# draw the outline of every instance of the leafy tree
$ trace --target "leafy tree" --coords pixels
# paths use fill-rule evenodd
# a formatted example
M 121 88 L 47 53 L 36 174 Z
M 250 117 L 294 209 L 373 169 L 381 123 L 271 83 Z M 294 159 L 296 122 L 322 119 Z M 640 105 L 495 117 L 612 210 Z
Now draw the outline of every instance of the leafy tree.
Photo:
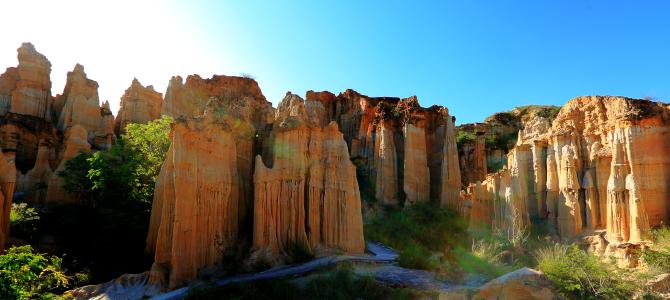
M 33 251 L 32 246 L 13 247 L 8 250 L 5 255 L 0 256 L 0 299 L 23 299 L 46 298 L 50 296 L 50 292 L 67 287 L 70 283 L 70 279 L 65 273 L 61 266 L 61 259 L 55 256 L 47 256 Z
M 170 126 L 173 120 L 167 116 L 163 116 L 159 119 L 145 124 L 129 124 L 126 128 L 126 134 L 122 138 L 129 148 L 136 154 L 139 159 L 133 169 L 134 175 L 133 187 L 131 195 L 133 200 L 150 205 L 152 199 L 155 182 L 170 145 L 169 135 L 171 127 Z
M 131 207 L 140 209 L 146 213 L 149 211 L 156 179 L 170 144 L 168 136 L 172 119 L 163 115 L 160 119 L 144 124 L 129 124 L 126 128 L 126 133 L 109 150 L 92 153 L 82 153 L 66 162 L 66 169 L 58 174 L 65 180 L 65 189 L 87 201 L 94 207 L 100 205 L 109 208 Z

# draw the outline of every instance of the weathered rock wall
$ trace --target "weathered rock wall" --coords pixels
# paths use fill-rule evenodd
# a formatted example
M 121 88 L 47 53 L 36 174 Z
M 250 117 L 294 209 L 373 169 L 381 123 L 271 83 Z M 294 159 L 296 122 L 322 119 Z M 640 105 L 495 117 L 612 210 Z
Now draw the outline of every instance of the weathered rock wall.
M 511 171 L 512 193 L 522 199 L 518 203 L 520 212 L 525 204 L 531 217 L 548 218 L 551 231 L 564 239 L 571 239 L 585 232 L 592 232 L 598 229 L 605 229 L 608 242 L 612 244 L 640 242 L 646 238 L 649 228 L 668 221 L 670 216 L 670 189 L 667 184 L 670 179 L 670 109 L 663 103 L 620 97 L 591 96 L 574 98 L 563 107 L 547 132 L 536 136 L 530 142 L 520 139 L 509 156 L 509 171 L 503 170 L 502 175 Z M 478 205 L 495 207 L 497 199 L 488 195 L 488 200 L 479 205 L 472 200 L 472 210 Z M 488 186 L 492 184 L 493 178 L 499 174 L 490 175 L 482 184 Z M 489 222 L 495 225 L 496 221 L 484 216 L 484 220 L 472 221 L 476 223 Z M 529 147 L 533 155 L 527 154 Z
M 336 96 L 328 92 L 307 92 L 307 100 L 322 102 L 325 113 L 324 122 L 337 121 L 346 142 L 352 159 L 358 163 L 373 184 L 376 198 L 385 205 L 398 205 L 403 202 L 432 201 L 446 205 L 458 204 L 461 181 L 455 137 L 455 121 L 444 107 L 435 106 L 428 108 L 421 108 L 416 97 L 403 99 L 387 97 L 368 97 L 350 89 Z
M 58 114 L 57 128 L 62 131 L 74 125 L 80 125 L 89 132 L 94 132 L 99 126 L 101 116 L 99 99 L 97 90 L 99 86 L 97 82 L 87 78 L 83 65 L 76 64 L 72 72 L 68 72 L 66 85 L 62 94 L 56 97 L 54 105 L 54 109 Z M 57 110 L 62 104 L 62 109 Z
M 355 167 L 349 159 L 349 151 L 336 123 L 332 122 L 323 129 L 319 118 L 309 119 L 311 108 L 320 106 L 315 104 L 305 105 L 303 100 L 296 95 L 288 94 L 279 105 L 274 125 L 272 142 L 273 164 L 271 168 L 265 166 L 260 156 L 256 157 L 256 170 L 254 174 L 254 248 L 261 251 L 267 251 L 271 256 L 287 252 L 294 243 L 301 243 L 316 251 L 320 248 L 340 249 L 348 253 L 362 253 L 365 247 L 363 239 L 361 206 Z
M 7 112 L 35 117 L 45 119 L 50 118 L 50 112 L 52 99 L 51 94 L 51 83 L 49 75 L 51 70 L 51 65 L 44 55 L 37 52 L 32 44 L 28 43 L 24 43 L 17 49 L 19 63 L 16 68 L 8 68 L 6 72 L 0 78 L 0 116 Z
M 152 283 L 172 288 L 182 284 L 187 280 L 195 278 L 201 269 L 214 266 L 221 261 L 223 251 L 233 246 L 237 239 L 238 231 L 238 214 L 239 190 L 237 186 L 236 147 L 231 128 L 223 124 L 210 121 L 190 118 L 186 120 L 178 120 L 173 126 L 170 150 L 159 177 L 155 193 L 148 241 L 147 245 L 154 245 L 155 260 L 151 272 Z

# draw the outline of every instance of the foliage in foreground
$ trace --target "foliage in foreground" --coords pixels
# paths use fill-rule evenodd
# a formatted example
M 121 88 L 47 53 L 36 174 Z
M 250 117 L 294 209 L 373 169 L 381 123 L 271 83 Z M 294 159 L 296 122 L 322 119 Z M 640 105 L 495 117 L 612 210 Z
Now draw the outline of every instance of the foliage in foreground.
M 234 284 L 223 286 L 203 286 L 192 289 L 186 299 L 194 300 L 215 299 L 237 299 L 241 300 L 250 299 L 339 299 L 345 300 L 352 299 L 412 299 L 416 298 L 415 292 L 409 289 L 395 288 L 388 287 L 378 282 L 372 277 L 358 276 L 354 273 L 350 264 L 337 268 L 324 274 L 316 275 L 303 284 L 294 283 L 286 279 L 249 283 Z
M 610 264 L 604 262 L 598 257 L 580 249 L 575 245 L 568 246 L 557 244 L 552 247 L 548 247 L 538 250 L 536 254 L 539 269 L 544 272 L 563 294 L 572 299 L 631 299 L 636 285 L 627 280 L 623 271 Z
M 54 296 L 50 293 L 66 287 L 70 284 L 70 280 L 61 266 L 61 259 L 55 256 L 49 256 L 34 252 L 31 246 L 22 246 L 9 248 L 5 254 L 0 256 L 0 299 L 24 299 L 47 298 Z
M 398 261 L 401 266 L 410 268 L 435 270 L 440 268 L 440 259 L 433 255 L 433 251 L 442 254 L 446 257 L 452 254 L 452 250 L 463 246 L 466 238 L 465 223 L 456 211 L 444 208 L 439 208 L 427 203 L 416 203 L 398 211 L 387 211 L 374 216 L 365 226 L 365 236 L 367 240 L 380 242 L 398 250 L 400 254 Z

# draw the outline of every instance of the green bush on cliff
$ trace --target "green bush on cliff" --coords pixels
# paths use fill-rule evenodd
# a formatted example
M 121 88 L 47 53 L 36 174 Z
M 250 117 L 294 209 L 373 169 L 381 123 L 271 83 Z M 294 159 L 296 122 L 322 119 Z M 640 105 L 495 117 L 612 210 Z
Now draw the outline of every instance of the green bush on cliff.
M 475 133 L 466 131 L 459 130 L 456 137 L 457 146 L 460 148 L 465 143 L 472 143 L 476 140 L 476 136 Z
M 55 256 L 48 256 L 34 252 L 31 246 L 23 246 L 9 248 L 5 254 L 0 256 L 0 299 L 36 299 L 53 298 L 53 294 L 50 293 L 66 287 L 70 284 L 70 279 L 65 273 L 61 266 L 61 259 Z

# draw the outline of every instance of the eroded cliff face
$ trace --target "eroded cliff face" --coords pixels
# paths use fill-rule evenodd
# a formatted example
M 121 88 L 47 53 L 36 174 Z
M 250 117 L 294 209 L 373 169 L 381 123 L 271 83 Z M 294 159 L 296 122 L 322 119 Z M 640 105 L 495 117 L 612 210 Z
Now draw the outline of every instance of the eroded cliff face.
M 361 206 L 355 167 L 349 159 L 349 153 L 342 134 L 334 121 L 322 128 L 320 118 L 311 118 L 307 116 L 320 113 L 320 102 L 307 104 L 297 95 L 287 94 L 278 107 L 271 136 L 272 168 L 266 167 L 261 157 L 257 155 L 254 176 L 254 221 L 253 244 L 256 251 L 264 251 L 271 256 L 287 252 L 293 244 L 301 243 L 316 251 L 320 248 L 340 249 L 348 253 L 362 253 L 364 249 Z M 316 108 L 317 112 L 309 111 Z
M 24 43 L 17 49 L 19 63 L 16 68 L 8 68 L 6 72 L 0 76 L 0 117 L 8 112 L 44 119 L 50 118 L 51 100 L 51 84 L 50 77 L 51 65 L 44 55 L 37 52 L 32 44 L 28 43 Z
M 53 100 L 51 96 L 51 83 L 50 78 L 51 64 L 43 55 L 37 52 L 32 44 L 24 42 L 18 50 L 18 66 L 7 68 L 6 72 L 0 75 L 0 146 L 11 154 L 17 168 L 23 172 L 30 170 L 35 163 L 37 156 L 39 141 L 44 140 L 55 141 L 57 137 L 55 129 L 51 123 L 51 107 Z M 54 157 L 51 163 L 57 163 Z
M 420 201 L 433 201 L 447 205 L 457 205 L 460 188 L 460 174 L 456 144 L 454 119 L 444 107 L 435 106 L 428 108 L 420 107 L 416 96 L 404 99 L 385 97 L 369 97 L 350 90 L 336 96 L 328 92 L 307 92 L 307 102 L 316 101 L 321 102 L 326 116 L 322 118 L 324 123 L 332 121 L 337 122 L 346 142 L 351 157 L 374 186 L 374 197 L 387 206 Z
M 497 190 L 492 186 L 499 185 L 499 192 L 485 194 L 476 192 L 478 185 L 474 184 L 468 197 L 483 201 L 471 200 L 472 211 L 485 211 L 502 205 L 522 212 L 527 208 L 527 216 L 548 219 L 551 231 L 563 239 L 570 239 L 599 230 L 605 230 L 607 247 L 602 247 L 603 251 L 611 251 L 617 245 L 624 243 L 639 243 L 645 239 L 650 227 L 669 221 L 670 213 L 670 189 L 667 184 L 670 179 L 670 110 L 665 104 L 642 100 L 619 97 L 590 96 L 574 98 L 564 106 L 545 134 L 537 130 L 526 129 L 538 133 L 530 140 L 519 139 L 515 147 L 508 156 L 508 168 L 486 178 L 481 185 L 490 190 Z M 493 214 L 489 217 L 476 213 L 470 223 L 490 223 L 497 227 L 500 219 L 514 219 L 513 215 L 501 209 L 501 214 Z M 502 179 L 498 185 L 497 180 L 508 175 L 512 197 L 521 198 L 517 202 L 506 200 L 500 191 L 505 184 Z
M 74 125 L 80 125 L 89 132 L 95 131 L 99 125 L 101 116 L 100 111 L 100 105 L 97 91 L 98 87 L 97 82 L 87 78 L 83 65 L 76 64 L 73 71 L 67 73 L 67 81 L 63 93 L 55 98 L 54 109 L 58 114 L 57 128 L 62 131 Z
M 147 241 L 147 252 L 154 255 L 155 259 L 151 274 L 151 282 L 166 287 L 174 287 L 195 278 L 199 271 L 220 263 L 223 252 L 233 249 L 251 237 L 251 222 L 253 194 L 253 168 L 254 156 L 262 152 L 260 141 L 266 127 L 272 120 L 274 110 L 262 94 L 248 93 L 246 89 L 234 90 L 239 86 L 258 86 L 250 79 L 236 77 L 216 76 L 211 79 L 202 79 L 197 76 L 189 76 L 186 85 L 170 84 L 166 95 L 189 95 L 189 98 L 170 98 L 175 108 L 187 110 L 169 112 L 175 119 L 171 135 L 172 144 L 157 180 Z M 251 81 L 246 84 L 238 85 L 240 81 Z
M 67 149 L 74 149 L 69 139 L 73 127 L 78 126 L 85 130 L 75 129 L 77 149 L 86 149 L 101 150 L 110 148 L 116 139 L 114 132 L 114 118 L 106 100 L 100 107 L 97 91 L 98 86 L 96 82 L 87 78 L 83 66 L 77 64 L 73 70 L 67 74 L 67 82 L 62 95 L 51 97 L 50 63 L 45 56 L 37 52 L 32 44 L 24 43 L 18 50 L 18 66 L 10 68 L 0 76 L 0 145 L 19 170 L 15 197 L 28 202 L 44 202 L 46 198 L 47 186 L 51 184 L 63 184 L 60 180 L 54 179 L 56 169 L 61 169 L 65 161 L 78 153 Z M 62 192 L 62 187 L 51 187 L 51 191 L 60 191 L 50 198 L 77 202 L 77 199 L 66 199 Z
M 119 111 L 114 122 L 114 132 L 118 135 L 125 133 L 125 126 L 129 123 L 135 123 L 144 124 L 150 121 L 160 118 L 163 99 L 162 94 L 155 91 L 152 85 L 145 87 L 135 78 L 129 87 L 121 98 Z
M 221 261 L 222 253 L 236 242 L 238 231 L 238 178 L 236 156 L 236 147 L 231 128 L 224 123 L 217 123 L 208 118 L 202 119 L 191 118 L 185 120 L 181 119 L 175 122 L 171 135 L 171 144 L 167 158 L 160 173 L 153 204 L 151 226 L 148 244 L 154 244 L 155 260 L 151 270 L 151 283 L 173 288 L 182 284 L 185 280 L 195 278 L 202 268 L 213 266 Z

